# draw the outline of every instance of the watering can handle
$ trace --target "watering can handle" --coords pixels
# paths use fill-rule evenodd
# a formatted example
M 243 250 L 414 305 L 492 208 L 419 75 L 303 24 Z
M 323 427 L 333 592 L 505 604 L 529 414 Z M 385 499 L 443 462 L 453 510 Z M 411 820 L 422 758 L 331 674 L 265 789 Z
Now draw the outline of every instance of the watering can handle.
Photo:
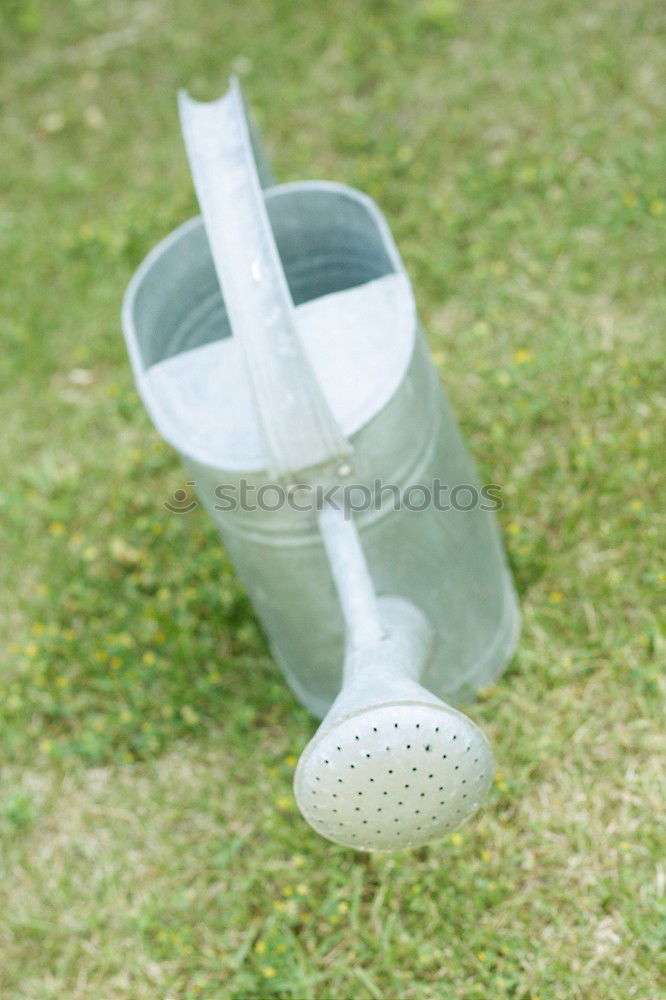
M 251 130 L 238 81 L 232 77 L 229 91 L 217 101 L 205 103 L 195 101 L 182 89 L 178 96 L 182 132 L 212 255 L 234 336 L 240 344 L 267 455 L 269 473 L 282 480 L 311 467 L 329 464 L 338 467 L 346 462 L 351 448 L 337 424 L 304 349 L 295 323 L 295 310 L 272 231 L 261 188 L 271 177 L 257 137 L 253 146 Z

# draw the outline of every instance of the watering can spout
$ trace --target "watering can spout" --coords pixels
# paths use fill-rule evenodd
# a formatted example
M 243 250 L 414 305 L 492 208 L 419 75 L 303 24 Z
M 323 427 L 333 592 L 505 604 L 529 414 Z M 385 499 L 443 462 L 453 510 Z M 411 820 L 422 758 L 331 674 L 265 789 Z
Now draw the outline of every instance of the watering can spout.
M 390 850 L 418 846 L 444 834 L 474 813 L 488 793 L 493 773 L 492 751 L 483 733 L 467 716 L 441 701 L 418 682 L 429 656 L 433 631 L 422 612 L 406 600 L 396 596 L 376 597 L 354 524 L 344 512 L 327 506 L 320 513 L 319 524 L 347 629 L 347 638 L 342 689 L 298 763 L 294 784 L 296 800 L 305 819 L 320 834 L 337 843 L 367 851 Z

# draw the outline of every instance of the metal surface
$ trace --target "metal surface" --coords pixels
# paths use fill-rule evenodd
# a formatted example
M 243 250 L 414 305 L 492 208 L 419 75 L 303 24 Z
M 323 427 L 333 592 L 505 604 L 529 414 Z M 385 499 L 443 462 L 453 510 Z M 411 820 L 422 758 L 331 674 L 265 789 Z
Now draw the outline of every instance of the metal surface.
M 124 297 L 123 322 L 137 384 L 157 428 L 179 451 L 200 498 L 215 521 L 267 635 L 273 654 L 298 698 L 324 722 L 298 764 L 295 789 L 300 808 L 315 830 L 340 843 L 371 850 L 423 844 L 470 816 L 485 795 L 492 773 L 492 756 L 485 737 L 470 719 L 441 701 L 460 702 L 494 681 L 514 651 L 518 633 L 518 607 L 492 510 L 484 508 L 475 473 L 420 331 L 409 281 L 384 219 L 370 198 L 339 184 L 310 182 L 271 187 L 261 195 L 259 179 L 248 156 L 249 132 L 245 125 L 243 169 L 231 169 L 232 155 L 213 148 L 235 132 L 218 122 L 205 184 L 197 184 L 209 238 L 200 220 L 191 220 L 164 240 L 140 266 Z M 344 515 L 314 502 L 317 490 L 335 488 L 337 501 L 353 483 Z M 470 510 L 449 502 L 453 487 L 478 492 Z M 255 503 L 260 490 L 272 489 L 269 506 Z M 305 418 L 313 401 L 325 422 Z M 257 270 L 257 246 L 271 245 Z M 211 180 L 217 162 L 221 195 Z M 285 364 L 274 361 L 286 341 Z M 278 494 L 288 472 L 291 490 Z M 242 114 L 242 102 L 236 93 L 234 114 Z M 353 467 L 345 457 L 347 443 L 352 447 Z

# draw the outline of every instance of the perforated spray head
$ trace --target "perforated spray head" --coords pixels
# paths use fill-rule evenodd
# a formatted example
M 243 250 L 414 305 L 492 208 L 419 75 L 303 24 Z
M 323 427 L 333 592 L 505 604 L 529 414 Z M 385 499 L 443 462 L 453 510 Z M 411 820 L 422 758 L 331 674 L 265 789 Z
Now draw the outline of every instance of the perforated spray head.
M 390 850 L 418 846 L 443 836 L 471 816 L 485 799 L 492 779 L 493 761 L 489 743 L 480 728 L 467 716 L 442 702 L 409 677 L 407 671 L 419 667 L 418 658 L 426 651 L 427 625 L 417 609 L 399 599 L 387 598 L 378 601 L 387 634 L 372 648 L 354 650 L 355 664 L 346 664 L 351 677 L 301 757 L 295 776 L 295 796 L 304 818 L 321 835 L 337 843 L 366 851 Z M 411 644 L 412 657 L 408 663 L 400 657 Z
M 294 789 L 297 803 L 305 819 L 323 837 L 345 846 L 368 851 L 392 850 L 423 845 L 442 836 L 469 818 L 485 799 L 492 780 L 493 760 L 489 743 L 480 728 L 464 714 L 444 703 L 418 683 L 429 653 L 433 631 L 421 611 L 399 597 L 376 597 L 353 522 L 327 507 L 320 514 L 320 529 L 348 630 L 342 690 L 301 757 L 295 775 Z

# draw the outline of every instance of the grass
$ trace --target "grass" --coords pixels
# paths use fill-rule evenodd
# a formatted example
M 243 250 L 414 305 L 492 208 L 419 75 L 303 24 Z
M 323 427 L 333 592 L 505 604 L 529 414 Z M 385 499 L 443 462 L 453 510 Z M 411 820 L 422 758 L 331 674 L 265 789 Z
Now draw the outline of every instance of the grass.
M 663 275 L 666 159 L 664 47 L 666 16 L 658 0 L 629 5 L 615 0 L 369 2 L 248 4 L 10 0 L 0 15 L 2 114 L 0 241 L 3 256 L 0 451 L 4 460 L 0 736 L 0 996 L 9 1000 L 171 1000 L 263 998 L 654 1000 L 665 993 L 666 923 L 663 810 L 664 589 L 663 522 L 657 509 L 663 449 Z M 241 74 L 281 180 L 318 176 L 349 182 L 373 194 L 386 213 L 408 266 L 436 360 L 482 472 L 505 487 L 501 521 L 523 604 L 524 634 L 516 660 L 496 687 L 469 709 L 491 735 L 500 768 L 489 804 L 469 826 L 428 850 L 370 858 L 328 845 L 301 823 L 289 792 L 294 760 L 315 726 L 285 688 L 211 525 L 200 511 L 178 518 L 161 507 L 185 478 L 174 455 L 157 438 L 136 396 L 119 330 L 119 302 L 132 271 L 156 240 L 196 210 L 174 108 L 178 85 L 208 100 L 222 93 L 231 70 Z

